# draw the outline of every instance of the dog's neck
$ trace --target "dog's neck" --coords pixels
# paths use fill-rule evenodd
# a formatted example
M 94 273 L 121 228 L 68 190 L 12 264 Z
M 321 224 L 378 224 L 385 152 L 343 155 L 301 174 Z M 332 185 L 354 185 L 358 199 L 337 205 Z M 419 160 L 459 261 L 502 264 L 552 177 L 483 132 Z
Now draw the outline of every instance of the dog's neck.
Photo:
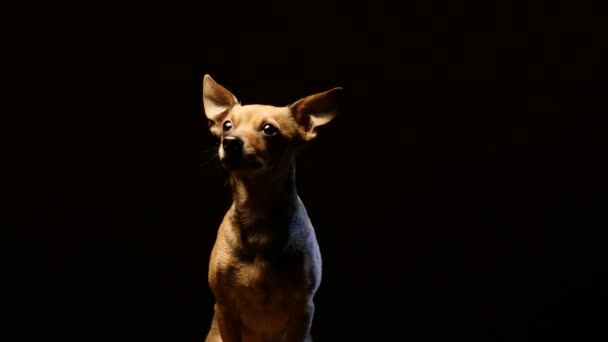
M 298 198 L 295 179 L 295 161 L 292 157 L 267 173 L 259 175 L 253 175 L 231 174 L 231 184 L 233 196 L 233 209 L 241 229 L 250 232 L 262 229 L 270 229 L 277 225 L 282 225 L 282 221 L 290 219 L 298 202 Z

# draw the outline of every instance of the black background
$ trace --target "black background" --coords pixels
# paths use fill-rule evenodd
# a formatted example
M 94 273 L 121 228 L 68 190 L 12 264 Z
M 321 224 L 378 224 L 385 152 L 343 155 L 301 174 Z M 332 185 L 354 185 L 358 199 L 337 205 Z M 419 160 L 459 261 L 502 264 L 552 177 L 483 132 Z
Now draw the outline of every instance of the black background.
M 317 295 L 313 335 L 317 341 L 382 340 L 431 341 L 459 339 L 481 341 L 606 340 L 606 244 L 601 232 L 606 229 L 606 74 L 603 26 L 597 9 L 580 5 L 451 4 L 391 6 L 291 4 L 264 7 L 253 4 L 190 8 L 100 6 L 21 9 L 5 40 L 11 75 L 7 98 L 18 103 L 6 116 L 17 119 L 18 134 L 8 140 L 5 157 L 8 202 L 3 241 L 8 325 L 13 340 L 114 341 L 202 341 L 209 326 L 213 302 L 206 280 L 209 255 L 218 225 L 231 200 L 225 174 L 213 157 L 218 144 L 208 131 L 201 107 L 201 82 L 207 72 L 244 102 L 285 105 L 304 96 L 338 86 L 345 87 L 338 116 L 298 160 L 298 188 L 316 229 L 324 260 L 323 283 Z

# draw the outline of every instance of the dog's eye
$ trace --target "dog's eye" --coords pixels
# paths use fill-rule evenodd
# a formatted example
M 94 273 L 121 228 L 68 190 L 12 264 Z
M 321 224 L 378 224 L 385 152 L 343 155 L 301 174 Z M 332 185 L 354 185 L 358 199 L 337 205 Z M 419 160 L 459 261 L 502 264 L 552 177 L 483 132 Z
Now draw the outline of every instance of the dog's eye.
M 225 121 L 223 124 L 223 131 L 226 132 L 227 132 L 232 129 L 233 126 L 231 122 L 229 121 Z
M 271 124 L 267 123 L 263 125 L 261 130 L 264 134 L 268 136 L 272 136 L 278 133 L 278 131 L 276 127 Z

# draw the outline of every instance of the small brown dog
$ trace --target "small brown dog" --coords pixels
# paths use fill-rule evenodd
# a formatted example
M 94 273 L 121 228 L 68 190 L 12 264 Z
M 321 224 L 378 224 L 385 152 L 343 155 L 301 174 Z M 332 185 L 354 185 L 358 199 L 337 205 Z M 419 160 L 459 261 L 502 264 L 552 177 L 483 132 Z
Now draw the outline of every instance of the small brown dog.
M 317 128 L 331 121 L 336 116 L 338 88 L 306 97 L 288 106 L 278 107 L 267 105 L 241 105 L 232 93 L 214 81 L 208 74 L 203 79 L 203 106 L 213 134 L 221 139 L 219 156 L 224 168 L 228 171 L 234 200 L 219 228 L 216 241 L 211 254 L 208 277 L 210 287 L 215 299 L 214 315 L 206 341 L 309 341 L 314 309 L 313 298 L 321 282 L 321 257 L 314 230 L 305 208 L 296 191 L 295 176 L 295 151 L 317 136 Z

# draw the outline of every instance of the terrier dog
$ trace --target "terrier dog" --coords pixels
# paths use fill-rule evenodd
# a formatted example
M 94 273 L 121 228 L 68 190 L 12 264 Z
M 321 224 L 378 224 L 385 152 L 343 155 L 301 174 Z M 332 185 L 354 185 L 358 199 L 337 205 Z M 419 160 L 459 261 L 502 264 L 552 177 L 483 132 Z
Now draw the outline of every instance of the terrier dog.
M 215 298 L 214 313 L 209 332 L 206 338 L 206 342 L 223 341 L 311 341 L 310 332 L 315 308 L 313 298 L 321 282 L 322 260 L 314 229 L 296 189 L 295 176 L 295 157 L 298 150 L 317 136 L 319 127 L 331 121 L 336 115 L 340 87 L 305 97 L 285 107 L 255 104 L 242 106 L 234 95 L 206 74 L 203 81 L 203 106 L 212 133 L 220 139 L 219 158 L 229 175 L 233 201 L 219 228 L 210 259 L 208 277 L 210 288 Z

